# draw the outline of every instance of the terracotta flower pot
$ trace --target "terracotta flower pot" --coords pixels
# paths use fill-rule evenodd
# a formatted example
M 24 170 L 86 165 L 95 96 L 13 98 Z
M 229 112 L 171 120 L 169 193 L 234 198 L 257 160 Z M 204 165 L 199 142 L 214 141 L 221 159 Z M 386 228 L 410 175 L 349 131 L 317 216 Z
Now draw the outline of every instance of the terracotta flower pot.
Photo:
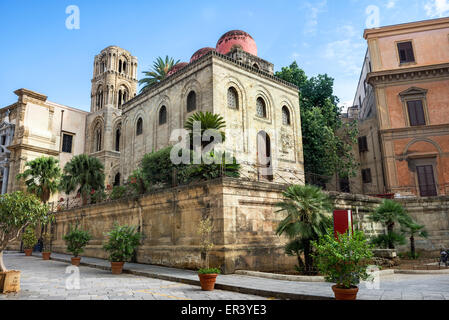
M 124 262 L 111 262 L 111 268 L 112 274 L 121 274 L 123 269 Z
M 332 286 L 332 288 L 335 295 L 336 300 L 356 300 L 357 294 L 359 289 L 357 288 L 359 287 L 349 288 L 351 289 L 338 288 L 337 285 Z
M 218 274 L 199 274 L 199 276 L 201 287 L 203 291 L 213 291 Z
M 25 255 L 27 256 L 31 256 L 32 254 L 33 249 L 24 249 Z
M 51 252 L 42 252 L 42 256 L 43 260 L 50 260 L 50 258 Z
M 80 264 L 81 257 L 71 257 L 71 264 L 75 266 L 79 266 Z

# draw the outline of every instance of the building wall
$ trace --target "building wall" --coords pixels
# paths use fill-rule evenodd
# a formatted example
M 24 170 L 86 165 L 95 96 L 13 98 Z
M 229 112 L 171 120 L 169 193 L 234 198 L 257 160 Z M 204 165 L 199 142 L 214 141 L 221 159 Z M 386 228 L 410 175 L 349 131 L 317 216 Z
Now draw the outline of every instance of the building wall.
M 42 156 L 53 156 L 60 161 L 61 170 L 73 156 L 84 152 L 85 134 L 85 123 L 87 112 L 64 106 L 48 101 L 46 96 L 26 89 L 20 89 L 15 92 L 18 96 L 18 102 L 2 110 L 10 110 L 9 120 L 15 125 L 15 131 L 13 139 L 8 147 L 11 152 L 9 162 L 8 193 L 16 191 L 24 187 L 23 183 L 16 180 L 16 175 L 24 171 L 26 162 Z M 73 135 L 72 153 L 63 153 L 61 147 L 61 140 L 63 132 Z M 64 113 L 64 119 L 61 128 L 61 121 L 62 113 Z M 57 195 L 54 195 L 50 201 L 57 199 Z
M 449 18 L 443 18 L 367 30 L 365 32 L 374 71 L 368 74 L 367 80 L 375 89 L 377 117 L 382 153 L 382 164 L 384 172 L 386 193 L 395 193 L 401 196 L 419 196 L 424 195 L 420 189 L 416 166 L 432 165 L 437 195 L 448 195 L 449 185 L 447 173 L 449 157 L 449 111 L 446 107 L 449 102 L 449 42 Z M 425 125 L 411 126 L 408 113 L 407 100 L 422 100 L 425 117 Z M 400 63 L 397 42 L 411 41 L 415 60 L 414 62 Z
M 244 181 L 237 179 L 225 178 L 193 185 L 164 190 L 143 196 L 136 200 L 121 200 L 60 212 L 56 216 L 52 248 L 53 252 L 66 252 L 66 246 L 62 238 L 69 229 L 70 224 L 80 223 L 82 228 L 88 230 L 93 236 L 83 255 L 93 257 L 108 258 L 101 246 L 106 239 L 104 234 L 113 227 L 114 223 L 133 225 L 138 226 L 143 234 L 143 240 L 137 251 L 137 262 L 175 267 L 197 269 L 202 265 L 197 228 L 201 218 L 209 216 L 213 221 L 213 237 L 214 247 L 211 252 L 210 261 L 212 267 L 219 267 L 226 273 L 232 273 L 236 270 L 279 271 L 293 270 L 297 260 L 284 254 L 284 246 L 288 239 L 276 235 L 277 224 L 285 217 L 283 213 L 277 212 L 276 203 L 282 200 L 282 191 L 288 186 L 270 183 Z M 330 193 L 330 197 L 334 200 L 336 209 L 353 209 L 357 228 L 364 229 L 370 237 L 384 231 L 378 225 L 367 221 L 366 215 L 380 203 L 380 199 L 357 195 Z

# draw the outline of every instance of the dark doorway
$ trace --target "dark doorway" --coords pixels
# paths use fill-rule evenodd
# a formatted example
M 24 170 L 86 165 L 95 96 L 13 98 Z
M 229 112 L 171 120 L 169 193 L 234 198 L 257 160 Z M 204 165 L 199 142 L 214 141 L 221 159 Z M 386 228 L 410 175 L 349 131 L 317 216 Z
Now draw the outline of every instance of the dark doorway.
M 259 178 L 265 179 L 273 182 L 273 176 L 271 150 L 271 140 L 269 135 L 264 131 L 258 132 L 257 141 L 258 168 Z
M 437 192 L 436 187 L 433 166 L 431 165 L 426 165 L 422 166 L 418 166 L 416 167 L 418 178 L 419 188 L 421 197 L 430 197 L 437 196 Z

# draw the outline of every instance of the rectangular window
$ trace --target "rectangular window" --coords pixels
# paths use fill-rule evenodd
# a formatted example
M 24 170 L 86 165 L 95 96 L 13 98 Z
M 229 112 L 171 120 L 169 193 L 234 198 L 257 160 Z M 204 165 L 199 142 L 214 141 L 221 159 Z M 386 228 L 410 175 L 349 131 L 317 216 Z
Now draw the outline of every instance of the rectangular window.
M 72 149 L 73 135 L 65 134 L 63 134 L 63 141 L 62 148 L 62 152 L 68 153 L 72 153 Z
M 371 183 L 372 181 L 371 170 L 369 169 L 363 169 L 362 172 L 362 179 L 363 183 Z
M 365 136 L 361 137 L 359 137 L 358 140 L 359 152 L 367 152 L 368 150 L 367 137 Z
M 433 167 L 432 165 L 426 165 L 424 166 L 418 166 L 416 167 L 418 178 L 419 188 L 421 197 L 428 197 L 437 196 L 437 192 L 436 187 L 434 176 Z
M 407 101 L 407 106 L 409 118 L 410 126 L 419 126 L 426 125 L 425 117 L 424 112 L 422 100 L 415 100 L 411 101 Z
M 398 43 L 398 52 L 400 60 L 400 63 L 406 63 L 415 62 L 415 59 L 413 49 L 412 42 L 408 41 L 410 42 L 406 42 Z

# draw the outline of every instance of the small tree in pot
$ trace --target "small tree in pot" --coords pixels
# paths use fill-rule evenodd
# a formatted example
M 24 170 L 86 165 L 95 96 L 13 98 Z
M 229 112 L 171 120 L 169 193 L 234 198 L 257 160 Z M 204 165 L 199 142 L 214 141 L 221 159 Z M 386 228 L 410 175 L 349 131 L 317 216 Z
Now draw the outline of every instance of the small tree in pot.
M 43 245 L 42 252 L 42 256 L 43 260 L 48 260 L 50 259 L 51 251 L 51 247 L 50 249 L 51 244 L 51 240 L 52 236 L 50 231 L 46 230 L 45 230 L 42 235 L 42 241 Z
M 78 225 L 76 225 L 74 229 L 70 224 L 69 231 L 63 238 L 65 240 L 67 247 L 67 251 L 71 252 L 74 256 L 71 260 L 72 265 L 79 266 L 81 258 L 79 254 L 83 253 L 84 249 L 87 245 L 90 240 L 91 240 L 91 236 L 88 231 L 78 229 Z
M 214 288 L 217 276 L 220 274 L 220 270 L 216 268 L 209 268 L 209 253 L 213 246 L 214 245 L 211 239 L 212 227 L 213 227 L 210 218 L 206 217 L 201 220 L 198 228 L 198 233 L 200 236 L 200 241 L 201 251 L 204 255 L 205 261 L 205 267 L 200 269 L 198 272 L 200 280 L 202 291 L 210 291 L 214 290 Z
M 128 261 L 132 258 L 134 252 L 138 245 L 141 238 L 141 234 L 136 231 L 138 227 L 124 225 L 122 226 L 115 224 L 113 229 L 108 233 L 106 234 L 109 238 L 103 247 L 109 254 L 109 259 L 111 263 L 112 274 L 121 274 L 123 267 L 124 263 Z
M 11 292 L 17 292 L 20 288 L 20 271 L 8 271 L 3 261 L 3 252 L 10 243 L 18 238 L 24 229 L 31 225 L 34 225 L 43 220 L 46 216 L 48 212 L 48 207 L 42 204 L 36 196 L 22 193 L 21 191 L 10 194 L 5 194 L 0 196 L 0 293 L 11 290 Z M 2 283 L 6 286 L 7 283 L 15 283 L 15 285 L 9 288 L 3 288 Z M 8 278 L 12 278 L 17 281 L 9 281 Z M 31 244 L 34 245 L 35 241 Z
M 33 249 L 36 244 L 38 240 L 35 233 L 35 227 L 31 225 L 30 224 L 25 230 L 22 236 L 23 249 L 25 253 L 26 256 L 31 256 L 32 254 Z
M 312 242 L 316 252 L 314 256 L 317 262 L 317 266 L 321 274 L 325 276 L 326 281 L 336 283 L 332 288 L 335 294 L 336 300 L 355 300 L 357 295 L 358 289 L 357 285 L 363 280 L 369 280 L 370 276 L 367 272 L 370 260 L 373 256 L 372 249 L 367 240 L 363 232 L 357 230 L 353 235 L 347 234 L 339 234 L 337 239 L 333 236 L 333 231 L 329 230 L 327 234 L 322 237 L 317 241 Z

